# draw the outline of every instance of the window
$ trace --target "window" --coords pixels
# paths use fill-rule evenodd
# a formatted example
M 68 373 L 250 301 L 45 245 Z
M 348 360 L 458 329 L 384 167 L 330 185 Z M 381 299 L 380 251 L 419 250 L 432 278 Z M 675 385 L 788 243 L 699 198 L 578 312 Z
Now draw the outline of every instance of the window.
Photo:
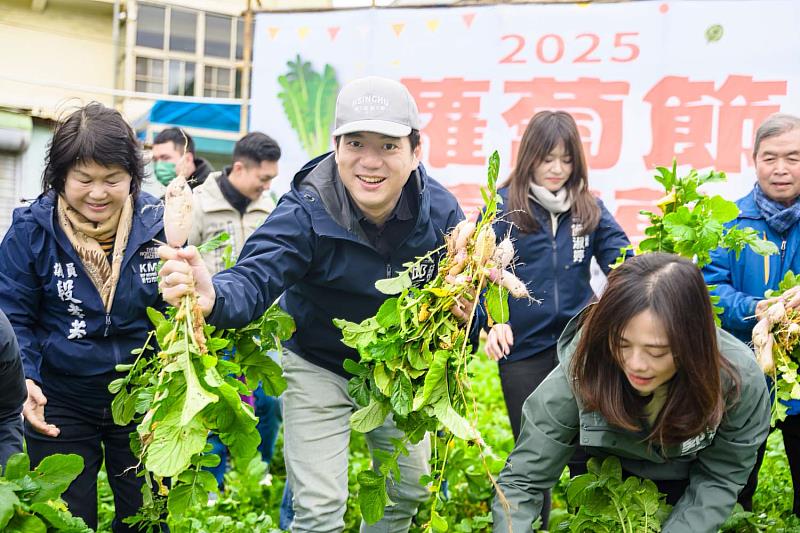
M 138 57 L 136 60 L 136 82 L 135 86 L 136 90 L 142 92 L 163 93 L 163 61 L 149 58 Z
M 134 86 L 136 91 L 185 96 L 199 96 L 233 98 L 240 98 L 243 65 L 244 32 L 244 20 L 237 17 L 169 6 L 161 6 L 139 3 L 136 24 L 135 40 L 129 45 L 135 58 Z
M 136 45 L 139 46 L 162 49 L 164 46 L 164 32 L 165 10 L 163 7 L 144 5 L 140 5 L 138 13 L 136 40 Z
M 231 84 L 231 69 L 218 67 L 206 66 L 205 72 L 204 96 L 215 97 L 232 97 Z
M 230 58 L 231 52 L 232 17 L 207 14 L 206 17 L 205 40 L 205 55 L 209 56 L 225 58 Z
M 195 63 L 176 60 L 169 60 L 169 94 L 183 96 L 191 96 L 195 94 L 194 88 L 195 82 Z
M 172 9 L 170 20 L 170 44 L 169 49 L 172 51 L 194 53 L 196 48 L 197 18 L 197 14 L 194 12 Z

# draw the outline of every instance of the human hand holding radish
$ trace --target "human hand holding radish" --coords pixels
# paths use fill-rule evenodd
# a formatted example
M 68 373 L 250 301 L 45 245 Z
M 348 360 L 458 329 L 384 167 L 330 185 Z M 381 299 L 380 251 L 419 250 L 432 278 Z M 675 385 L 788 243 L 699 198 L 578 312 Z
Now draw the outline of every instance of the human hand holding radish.
M 498 323 L 493 326 L 490 331 L 485 346 L 485 351 L 487 356 L 495 361 L 497 361 L 508 356 L 514 343 L 513 333 L 511 327 L 505 323 Z
M 158 274 L 161 278 L 160 287 L 164 300 L 171 305 L 179 306 L 182 297 L 195 291 L 197 295 L 197 303 L 204 316 L 208 316 L 212 310 L 216 296 L 211 279 L 211 275 L 195 246 L 189 246 L 185 248 L 173 248 L 169 246 L 161 246 L 158 250 L 159 256 L 165 262 Z

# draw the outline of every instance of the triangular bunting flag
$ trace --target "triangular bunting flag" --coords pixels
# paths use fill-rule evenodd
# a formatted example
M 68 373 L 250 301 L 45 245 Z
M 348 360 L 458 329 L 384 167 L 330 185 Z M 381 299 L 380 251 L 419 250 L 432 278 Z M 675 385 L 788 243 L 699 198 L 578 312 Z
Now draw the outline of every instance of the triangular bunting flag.
M 277 36 L 280 30 L 280 28 L 276 27 L 269 27 L 268 30 L 269 35 L 272 40 L 274 40 Z
M 396 36 L 398 38 L 403 31 L 405 26 L 405 23 L 395 23 L 397 24 L 392 24 L 392 28 Z
M 440 23 L 438 19 L 433 19 L 426 22 L 426 24 L 427 28 L 432 32 L 437 30 L 439 26 Z
M 467 28 L 471 28 L 471 26 L 476 15 L 475 13 L 467 13 L 462 16 L 462 18 Z
M 328 31 L 331 41 L 335 40 L 340 30 L 340 27 L 330 27 L 329 26 Z
M 306 27 L 302 27 L 297 30 L 298 31 L 298 35 L 301 40 L 303 40 L 307 37 L 310 32 L 310 28 Z

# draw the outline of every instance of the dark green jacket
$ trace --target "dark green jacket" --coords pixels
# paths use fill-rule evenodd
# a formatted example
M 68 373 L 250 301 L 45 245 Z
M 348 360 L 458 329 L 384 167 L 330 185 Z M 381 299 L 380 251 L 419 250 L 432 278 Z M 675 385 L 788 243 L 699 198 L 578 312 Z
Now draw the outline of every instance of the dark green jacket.
M 497 481 L 511 507 L 510 513 L 505 512 L 497 497 L 493 504 L 494 532 L 507 533 L 510 519 L 513 532 L 529 532 L 533 521 L 541 512 L 543 491 L 553 487 L 578 443 L 591 455 L 602 457 L 613 455 L 619 457 L 623 468 L 634 475 L 655 480 L 689 479 L 688 488 L 673 509 L 662 530 L 666 533 L 713 533 L 727 519 L 755 463 L 757 448 L 767 438 L 770 416 L 769 396 L 764 377 L 750 349 L 727 332 L 718 329 L 718 341 L 721 353 L 739 373 L 741 384 L 739 396 L 731 399 L 719 426 L 681 444 L 663 449 L 643 441 L 644 434 L 627 431 L 611 426 L 598 412 L 585 412 L 576 397 L 565 372 L 579 340 L 578 316 L 568 324 L 558 343 L 559 364 L 523 405 L 521 435 Z M 723 385 L 728 391 L 732 386 L 731 380 L 723 373 Z

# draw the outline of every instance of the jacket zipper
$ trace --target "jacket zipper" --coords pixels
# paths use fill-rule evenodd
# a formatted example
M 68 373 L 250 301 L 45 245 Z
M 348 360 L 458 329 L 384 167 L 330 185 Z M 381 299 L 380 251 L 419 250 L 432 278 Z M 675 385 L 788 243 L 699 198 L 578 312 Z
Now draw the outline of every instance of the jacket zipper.
M 105 324 L 104 337 L 108 337 L 111 324 L 111 318 L 110 313 L 106 313 L 105 316 Z
M 556 237 L 559 225 L 557 220 L 555 231 L 551 231 L 552 260 L 554 277 L 554 282 L 553 295 L 555 307 L 555 311 L 554 315 L 557 316 L 559 311 L 559 298 L 558 269 L 558 256 L 557 258 L 558 251 Z M 551 224 L 553 223 L 551 218 Z
M 387 263 L 386 266 L 386 277 L 387 279 L 392 277 L 392 270 L 391 263 Z

